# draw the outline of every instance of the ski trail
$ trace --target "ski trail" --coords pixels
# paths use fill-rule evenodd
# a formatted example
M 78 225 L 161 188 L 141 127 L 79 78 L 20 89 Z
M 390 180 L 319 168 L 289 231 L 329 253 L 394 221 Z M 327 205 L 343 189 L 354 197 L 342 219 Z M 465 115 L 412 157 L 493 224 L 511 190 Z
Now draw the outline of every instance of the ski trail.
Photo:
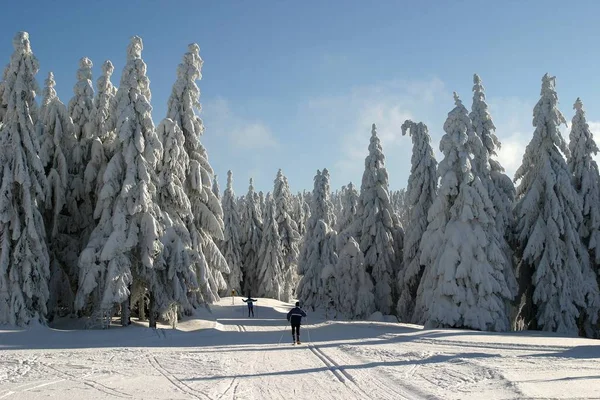
M 309 348 L 315 356 L 321 360 L 328 368 L 331 373 L 342 383 L 346 383 L 344 378 L 338 370 L 324 357 L 311 345 L 308 345 Z
M 160 365 L 157 358 L 153 355 L 146 355 L 147 358 L 150 365 L 158 372 L 173 384 L 177 389 L 190 396 L 200 400 L 214 400 L 206 394 L 195 390 L 185 383 L 180 380 L 170 373 Z
M 60 370 L 48 364 L 41 363 L 43 366 L 56 372 L 65 378 L 65 380 L 73 381 L 78 382 L 91 387 L 99 391 L 112 396 L 122 398 L 132 398 L 132 396 L 127 393 L 122 392 L 107 386 L 103 384 L 88 378 L 80 378 L 74 375 Z

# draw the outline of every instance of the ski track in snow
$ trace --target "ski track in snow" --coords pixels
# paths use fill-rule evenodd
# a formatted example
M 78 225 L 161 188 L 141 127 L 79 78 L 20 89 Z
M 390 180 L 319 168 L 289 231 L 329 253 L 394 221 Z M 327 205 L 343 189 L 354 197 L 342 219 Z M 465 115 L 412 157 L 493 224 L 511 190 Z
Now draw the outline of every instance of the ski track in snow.
M 0 400 L 33 400 L 43 398 L 83 398 L 92 400 L 111 398 L 193 400 L 308 399 L 312 400 L 347 399 L 417 400 L 422 399 L 542 399 L 600 398 L 600 378 L 596 361 L 600 356 L 600 346 L 593 340 L 560 337 L 538 332 L 499 334 L 454 330 L 425 330 L 418 326 L 392 323 L 327 321 L 318 313 L 309 313 L 310 323 L 302 327 L 303 345 L 292 345 L 290 329 L 284 316 L 290 305 L 261 298 L 260 318 L 246 318 L 239 306 L 232 306 L 230 298 L 212 307 L 212 311 L 199 311 L 194 318 L 181 322 L 176 331 L 164 325 L 152 331 L 135 321 L 131 327 L 91 331 L 82 331 L 35 328 L 26 331 L 0 330 Z

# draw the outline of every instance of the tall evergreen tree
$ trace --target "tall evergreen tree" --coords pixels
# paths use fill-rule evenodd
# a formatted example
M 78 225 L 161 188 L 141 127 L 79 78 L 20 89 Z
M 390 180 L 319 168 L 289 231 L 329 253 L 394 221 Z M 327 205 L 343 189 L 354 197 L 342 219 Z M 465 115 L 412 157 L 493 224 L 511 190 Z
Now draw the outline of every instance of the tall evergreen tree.
M 342 232 L 346 230 L 351 227 L 356 215 L 358 206 L 359 196 L 357 191 L 354 185 L 350 182 L 343 192 L 341 202 L 342 200 L 342 208 L 341 217 L 337 219 L 336 230 L 338 232 Z
M 388 189 L 388 175 L 385 166 L 385 157 L 376 130 L 375 124 L 373 123 L 369 148 L 369 154 L 366 158 L 355 222 L 352 230 L 365 256 L 365 264 L 375 283 L 375 296 L 377 309 L 385 314 L 389 314 L 394 308 L 396 270 L 401 261 L 401 256 L 398 251 L 399 244 L 394 242 L 395 237 L 402 232 L 398 219 L 391 206 Z
M 146 65 L 141 57 L 143 46 L 141 38 L 133 36 L 127 50 L 127 62 L 122 73 L 120 86 L 115 98 L 117 106 L 116 114 L 112 116 L 115 122 L 118 144 L 103 176 L 104 185 L 99 197 L 100 207 L 105 210 L 80 257 L 80 279 L 75 308 L 82 309 L 91 293 L 99 285 L 101 296 L 95 308 L 104 310 L 110 309 L 114 303 L 122 303 L 121 310 L 122 324 L 129 324 L 129 301 L 132 283 L 138 288 L 147 288 L 153 291 L 157 290 L 154 264 L 162 249 L 160 225 L 158 221 L 160 210 L 156 203 L 158 179 L 155 172 L 163 150 L 151 117 L 149 80 L 146 74 Z
M 188 228 L 192 225 L 193 216 L 189 199 L 185 191 L 184 184 L 187 170 L 189 166 L 189 160 L 184 149 L 184 138 L 183 133 L 179 126 L 169 119 L 164 119 L 157 128 L 157 134 L 162 144 L 164 150 L 162 159 L 158 167 L 160 187 L 158 194 L 158 202 L 161 212 L 161 221 L 164 231 L 161 239 L 163 250 L 160 259 L 155 265 L 155 271 L 156 279 L 151 282 L 156 288 L 151 288 L 151 292 L 156 294 L 152 312 L 165 317 L 174 318 L 173 312 L 178 306 L 182 306 L 185 310 L 191 310 L 188 295 L 191 291 L 198 289 L 198 279 L 195 272 L 204 266 L 200 263 L 200 258 L 193 246 L 191 235 Z
M 312 213 L 307 223 L 307 230 L 302 247 L 298 263 L 298 272 L 301 276 L 296 293 L 304 306 L 314 308 L 324 304 L 324 286 L 322 280 L 322 271 L 337 264 L 337 256 L 335 252 L 335 232 L 330 229 L 331 225 L 335 224 L 335 218 L 333 212 L 333 205 L 330 200 L 329 177 L 328 169 L 324 169 L 322 173 L 318 170 L 314 180 L 314 186 L 312 198 Z
M 250 295 L 257 292 L 258 268 L 258 258 L 262 237 L 262 218 L 253 186 L 252 177 L 249 182 L 249 188 L 245 198 L 245 204 L 241 214 L 242 228 L 241 237 L 243 249 L 243 259 L 242 263 L 243 267 L 244 282 L 243 289 L 245 294 Z
M 73 242 L 67 233 L 72 220 L 66 211 L 69 182 L 73 180 L 70 173 L 72 162 L 71 157 L 73 150 L 77 143 L 73 124 L 66 107 L 59 99 L 54 88 L 55 84 L 54 75 L 50 72 L 45 82 L 43 106 L 40 113 L 40 119 L 38 125 L 41 130 L 41 140 L 40 157 L 46 171 L 48 183 L 48 190 L 46 195 L 44 221 L 49 240 L 50 268 L 50 295 L 48 303 L 49 318 L 53 318 L 55 313 L 60 309 L 71 311 L 76 287 L 77 274 L 76 265 L 78 253 L 78 241 Z
M 222 201 L 222 206 L 224 214 L 224 238 L 222 251 L 230 269 L 230 272 L 227 278 L 228 284 L 228 288 L 234 290 L 238 293 L 241 293 L 243 277 L 242 274 L 242 258 L 241 225 L 240 217 L 235 202 L 235 194 L 233 188 L 233 183 L 232 172 L 228 170 L 227 186 Z
M 220 192 L 220 188 L 218 182 L 218 178 L 216 174 L 215 173 L 213 180 L 212 187 L 212 191 L 215 196 L 218 200 L 221 200 Z
M 441 179 L 441 185 L 428 216 L 429 224 L 421 242 L 421 263 L 426 267 L 418 292 L 415 310 L 415 320 L 431 327 L 459 327 L 483 330 L 504 331 L 510 329 L 508 303 L 512 297 L 504 275 L 506 261 L 498 240 L 492 229 L 495 225 L 495 212 L 485 186 L 477 174 L 472 173 L 475 134 L 467 111 L 455 92 L 455 107 L 449 114 L 444 126 L 445 133 L 439 146 L 445 158 L 439 164 L 438 174 Z
M 584 246 L 589 250 L 590 269 L 585 269 L 586 274 L 594 274 L 589 276 L 584 276 L 584 282 L 593 281 L 595 276 L 597 282 L 599 278 L 600 252 L 600 178 L 597 164 L 592 157 L 592 153 L 597 154 L 598 148 L 588 125 L 582 101 L 578 98 L 574 105 L 576 113 L 572 120 L 569 145 L 570 155 L 568 162 L 569 169 L 572 174 L 574 186 L 581 199 L 583 220 L 579 227 L 579 232 Z M 586 310 L 580 319 L 580 332 L 588 336 L 599 337 L 598 327 L 591 328 L 598 314 L 590 315 L 596 311 L 593 306 L 590 310 Z
M 420 261 L 421 251 L 420 252 L 421 239 L 428 225 L 427 214 L 437 195 L 437 165 L 431 144 L 431 139 L 426 125 L 408 120 L 403 123 L 402 128 L 403 135 L 410 134 L 412 138 L 413 150 L 411 161 L 412 165 L 405 197 L 406 201 L 404 206 L 409 210 L 403 245 L 403 268 L 398 278 L 400 297 L 397 307 L 398 318 L 406 322 L 411 321 L 414 310 L 417 292 L 423 273 L 423 267 Z
M 195 303 L 204 302 L 212 302 L 219 299 L 218 291 L 227 289 L 227 284 L 222 274 L 230 273 L 227 263 L 216 243 L 223 239 L 223 213 L 220 202 L 213 192 L 211 187 L 214 173 L 208 159 L 207 151 L 201 143 L 200 138 L 204 131 L 202 120 L 196 115 L 196 111 L 200 111 L 201 107 L 199 99 L 200 91 L 195 82 L 201 78 L 201 70 L 203 62 L 199 54 L 200 49 L 198 45 L 194 43 L 188 46 L 188 51 L 184 54 L 182 63 L 177 68 L 177 79 L 173 87 L 168 103 L 167 117 L 174 121 L 182 129 L 185 139 L 184 148 L 189 158 L 190 162 L 185 184 L 187 194 L 190 200 L 194 219 L 195 229 L 189 228 L 194 245 L 207 269 L 205 274 L 198 271 L 201 298 L 196 299 Z
M 0 324 L 23 325 L 33 321 L 43 321 L 47 311 L 46 305 L 49 295 L 48 285 L 49 273 L 49 254 L 47 249 L 44 222 L 38 207 L 44 199 L 47 182 L 41 160 L 38 155 L 40 150 L 35 129 L 37 118 L 37 106 L 34 99 L 38 88 L 35 78 L 40 66 L 32 51 L 28 32 L 19 32 L 13 39 L 14 50 L 6 71 L 3 85 L 2 102 L 6 107 L 3 122 L 0 128 L 0 228 Z
M 513 297 L 517 295 L 518 289 L 516 280 L 514 276 L 513 252 L 509 244 L 513 225 L 513 211 L 515 195 L 515 188 L 510 178 L 505 174 L 504 169 L 496 159 L 497 155 L 496 150 L 502 146 L 495 133 L 495 128 L 486 101 L 484 89 L 480 77 L 475 73 L 474 78 L 472 110 L 470 116 L 475 134 L 473 143 L 475 155 L 474 164 L 476 172 L 486 187 L 496 213 L 495 231 L 506 258 L 504 274 Z
M 299 243 L 301 239 L 297 225 L 292 216 L 294 209 L 293 198 L 286 178 L 283 174 L 280 168 L 274 183 L 273 199 L 274 203 L 274 217 L 277 223 L 279 236 L 281 244 L 281 249 L 284 260 L 284 264 L 281 272 L 283 275 L 282 280 L 284 285 L 282 288 L 281 299 L 286 302 L 290 301 L 297 282 L 297 262 L 299 254 Z
M 286 266 L 281 238 L 279 234 L 278 223 L 275 217 L 275 204 L 272 196 L 268 194 L 266 200 L 266 218 L 263 231 L 262 239 L 258 255 L 257 286 L 257 296 L 262 297 L 273 298 L 279 300 L 283 300 L 285 285 L 285 270 Z
M 109 161 L 112 156 L 116 144 L 115 127 L 115 121 L 110 116 L 116 112 L 114 98 L 116 94 L 117 90 L 113 85 L 110 79 L 113 72 L 114 68 L 111 62 L 108 60 L 103 63 L 102 67 L 103 73 L 97 81 L 98 92 L 94 103 L 94 107 L 90 116 L 88 141 L 88 148 L 89 152 L 84 159 L 88 161 L 84 173 L 84 192 L 86 197 L 90 199 L 94 212 L 93 216 L 97 221 L 100 217 L 101 208 L 97 208 L 98 196 L 101 191 L 103 183 L 103 175 Z
M 542 79 L 541 97 L 534 109 L 533 116 L 534 136 L 526 148 L 522 164 L 516 173 L 515 180 L 521 180 L 517 189 L 517 201 L 515 209 L 517 250 L 519 262 L 518 271 L 521 305 L 519 312 L 519 328 L 536 329 L 574 334 L 578 333 L 577 320 L 581 310 L 588 310 L 589 315 L 596 315 L 598 288 L 595 280 L 587 279 L 590 275 L 589 257 L 577 230 L 582 222 L 582 202 L 572 183 L 572 176 L 561 153 L 569 155 L 569 150 L 560 133 L 559 125 L 566 122 L 557 107 L 558 99 L 555 89 L 555 78 L 545 74 Z

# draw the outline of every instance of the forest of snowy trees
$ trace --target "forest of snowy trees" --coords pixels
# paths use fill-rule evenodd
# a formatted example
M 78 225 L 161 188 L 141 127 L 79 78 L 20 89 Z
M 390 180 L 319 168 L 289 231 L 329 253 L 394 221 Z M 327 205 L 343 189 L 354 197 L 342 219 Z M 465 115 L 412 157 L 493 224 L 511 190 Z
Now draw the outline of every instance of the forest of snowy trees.
M 19 32 L 13 39 L 14 50 L 0 83 L 0 324 L 25 326 L 33 322 L 47 323 L 65 315 L 85 319 L 88 327 L 106 327 L 117 317 L 124 326 L 133 318 L 148 321 L 153 328 L 159 319 L 172 323 L 234 290 L 242 295 L 268 297 L 287 302 L 297 299 L 308 309 L 324 309 L 331 318 L 356 319 L 383 318 L 438 327 L 499 331 L 535 329 L 599 338 L 600 175 L 592 155 L 598 152 L 580 98 L 575 101 L 568 142 L 561 134 L 559 125 L 568 123 L 559 109 L 554 77 L 545 74 L 542 79 L 540 98 L 533 111 L 532 137 L 514 179 L 507 176 L 496 155 L 500 146 L 480 76 L 474 75 L 471 111 L 467 109 L 457 94 L 443 127 L 444 133 L 439 146 L 443 159 L 436 161 L 427 125 L 409 120 L 396 129 L 412 139 L 413 155 L 406 189 L 390 190 L 383 149 L 374 123 L 365 133 L 365 162 L 360 188 L 350 183 L 337 190 L 330 187 L 330 172 L 325 168 L 316 171 L 313 190 L 293 194 L 283 170 L 273 171 L 273 191 L 256 193 L 251 178 L 247 192 L 238 197 L 233 189 L 234 172 L 229 171 L 223 193 L 200 138 L 204 134 L 198 85 L 203 63 L 198 44 L 189 45 L 177 67 L 165 118 L 155 123 L 152 117 L 150 82 L 142 56 L 143 40 L 134 35 L 126 49 L 127 60 L 117 88 L 110 80 L 115 68 L 106 60 L 94 86 L 91 60 L 83 56 L 75 70 L 73 96 L 67 103 L 58 98 L 54 74 L 48 74 L 39 100 L 38 65 L 27 32 Z

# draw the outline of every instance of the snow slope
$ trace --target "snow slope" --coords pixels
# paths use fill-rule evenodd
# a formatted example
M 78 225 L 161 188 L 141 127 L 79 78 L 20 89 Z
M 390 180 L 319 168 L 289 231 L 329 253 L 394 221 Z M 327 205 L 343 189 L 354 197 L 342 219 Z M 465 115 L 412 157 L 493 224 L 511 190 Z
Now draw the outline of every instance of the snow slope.
M 285 319 L 289 304 L 262 298 L 256 304 L 256 318 L 248 319 L 240 298 L 224 298 L 221 302 L 180 323 L 176 331 L 164 326 L 151 330 L 138 323 L 126 328 L 115 327 L 108 330 L 74 330 L 34 327 L 27 330 L 0 329 L 0 399 L 128 398 L 135 399 L 405 399 L 453 399 L 600 398 L 600 374 L 597 363 L 600 347 L 596 341 L 535 332 L 498 334 L 456 330 L 424 330 L 421 326 L 395 323 L 327 321 L 311 312 L 301 332 L 303 345 L 293 347 Z M 77 320 L 62 320 L 57 326 L 75 326 Z

